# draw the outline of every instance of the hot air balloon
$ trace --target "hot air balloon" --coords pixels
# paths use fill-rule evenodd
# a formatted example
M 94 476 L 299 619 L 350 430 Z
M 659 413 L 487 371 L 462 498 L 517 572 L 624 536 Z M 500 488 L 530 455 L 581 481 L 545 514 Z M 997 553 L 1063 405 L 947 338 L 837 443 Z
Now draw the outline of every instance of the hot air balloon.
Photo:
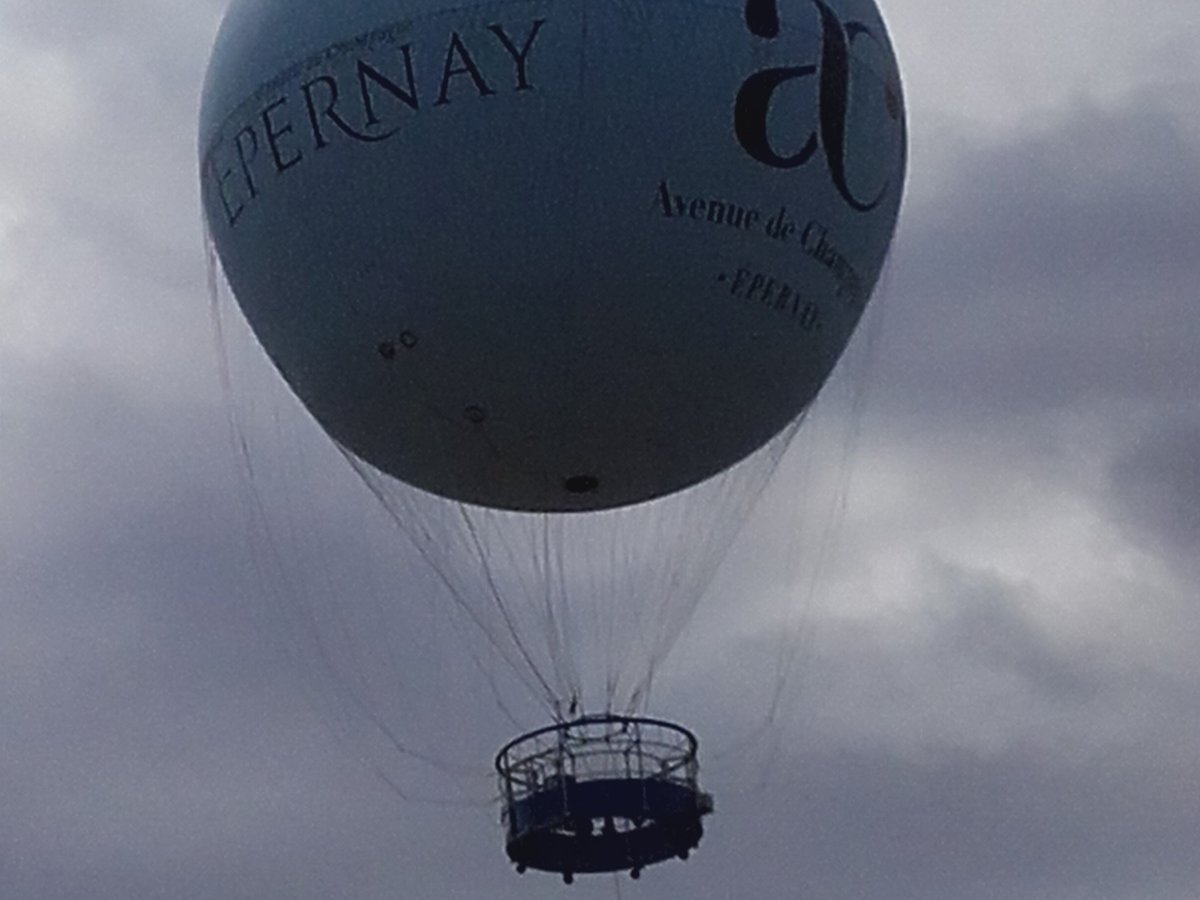
M 673 0 L 526 0 L 453 4 L 438 0 L 233 0 L 220 29 L 204 89 L 199 140 L 204 216 L 224 274 L 257 339 L 295 395 L 349 458 L 442 575 L 455 604 L 546 700 L 555 722 L 509 742 L 496 758 L 513 863 L 563 874 L 640 868 L 694 850 L 713 801 L 698 785 L 696 737 L 686 728 L 640 714 L 651 672 L 694 607 L 713 566 L 769 474 L 769 465 L 738 474 L 757 452 L 775 460 L 837 363 L 870 297 L 896 226 L 905 169 L 905 122 L 899 74 L 885 26 L 871 0 Z M 647 663 L 624 683 L 608 670 L 589 697 L 588 652 L 566 662 L 563 554 L 587 560 L 600 612 L 618 591 L 599 531 L 623 531 L 623 518 L 715 484 L 723 501 L 656 516 L 692 569 L 664 552 L 667 577 L 633 600 L 654 608 L 631 629 Z M 505 582 L 533 583 L 533 604 L 552 624 L 532 636 L 523 630 Z M 475 587 L 455 582 L 454 540 L 478 563 Z

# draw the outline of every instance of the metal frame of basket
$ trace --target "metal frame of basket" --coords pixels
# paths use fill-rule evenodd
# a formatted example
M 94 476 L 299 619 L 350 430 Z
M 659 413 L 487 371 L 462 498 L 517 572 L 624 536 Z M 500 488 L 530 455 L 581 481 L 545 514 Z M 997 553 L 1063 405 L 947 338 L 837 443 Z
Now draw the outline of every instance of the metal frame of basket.
M 702 838 L 702 817 L 713 811 L 713 800 L 698 785 L 698 741 L 692 732 L 674 723 L 650 718 L 606 714 L 583 717 L 533 730 L 507 743 L 496 756 L 495 767 L 499 776 L 508 854 L 520 873 L 529 868 L 559 873 L 571 884 L 575 874 L 629 870 L 636 879 L 644 867 L 674 857 L 686 859 Z

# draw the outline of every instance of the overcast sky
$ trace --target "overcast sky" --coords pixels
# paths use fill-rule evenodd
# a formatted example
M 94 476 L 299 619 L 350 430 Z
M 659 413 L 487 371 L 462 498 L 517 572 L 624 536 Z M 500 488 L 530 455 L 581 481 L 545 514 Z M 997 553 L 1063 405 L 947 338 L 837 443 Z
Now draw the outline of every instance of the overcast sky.
M 848 499 L 819 580 L 786 564 L 785 504 L 769 502 L 735 548 L 674 664 L 673 707 L 708 736 L 738 732 L 743 693 L 784 606 L 804 635 L 778 723 L 746 753 L 729 749 L 708 767 L 719 808 L 694 859 L 649 870 L 641 881 L 585 879 L 568 891 L 551 876 L 515 876 L 504 861 L 495 807 L 406 802 L 357 761 L 365 748 L 334 739 L 275 642 L 261 596 L 304 551 L 281 530 L 278 557 L 248 554 L 245 483 L 229 441 L 229 411 L 290 417 L 285 433 L 312 446 L 296 482 L 309 535 L 326 549 L 321 566 L 375 583 L 393 575 L 365 570 L 356 522 L 370 520 L 369 502 L 294 406 L 258 406 L 254 385 L 223 393 L 205 278 L 194 142 L 200 80 L 224 0 L 0 0 L 0 399 L 0 897 L 10 900 L 194 898 L 725 897 L 908 900 L 1193 900 L 1200 895 L 1200 319 L 1200 9 L 1193 0 L 888 1 L 885 8 L 906 77 L 912 145 L 910 184 L 889 274 L 854 355 L 865 394 L 850 462 Z M 471 685 L 449 636 L 426 647 L 425 722 L 453 686 Z M 801 476 L 786 461 L 772 495 L 794 496 Z M 252 367 L 252 346 L 238 332 L 227 338 L 238 365 Z M 750 610 L 733 629 L 721 615 L 735 600 Z

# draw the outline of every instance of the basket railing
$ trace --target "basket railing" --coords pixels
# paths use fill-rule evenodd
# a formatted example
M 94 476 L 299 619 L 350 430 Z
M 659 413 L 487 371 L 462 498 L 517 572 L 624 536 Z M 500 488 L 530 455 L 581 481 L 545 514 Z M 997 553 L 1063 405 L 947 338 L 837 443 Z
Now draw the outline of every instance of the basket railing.
M 698 781 L 697 740 L 689 730 L 665 721 L 638 717 L 606 715 L 587 717 L 546 727 L 519 737 L 504 747 L 497 756 L 495 763 L 504 799 L 510 804 L 536 793 L 569 783 L 608 779 L 666 780 L 695 787 Z

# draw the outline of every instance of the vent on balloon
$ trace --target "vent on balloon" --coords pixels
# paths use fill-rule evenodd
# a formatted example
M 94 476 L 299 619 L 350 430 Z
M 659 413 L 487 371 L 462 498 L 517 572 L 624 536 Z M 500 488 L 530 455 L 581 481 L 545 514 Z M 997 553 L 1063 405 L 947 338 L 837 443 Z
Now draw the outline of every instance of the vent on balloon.
M 579 495 L 592 493 L 599 487 L 599 481 L 595 476 L 587 475 L 576 475 L 567 478 L 564 482 L 564 486 L 567 492 Z

